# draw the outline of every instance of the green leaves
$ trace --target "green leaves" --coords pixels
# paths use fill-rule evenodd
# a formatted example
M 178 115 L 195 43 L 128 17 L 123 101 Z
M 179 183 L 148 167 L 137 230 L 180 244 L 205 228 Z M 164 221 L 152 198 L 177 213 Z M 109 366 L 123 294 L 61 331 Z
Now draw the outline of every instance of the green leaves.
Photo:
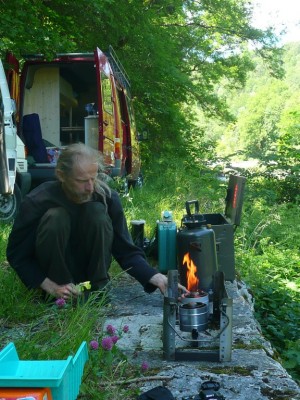
M 244 239 L 240 233 L 236 243 L 236 264 L 244 280 L 250 284 L 255 300 L 255 314 L 262 327 L 264 335 L 269 339 L 282 359 L 285 367 L 297 378 L 300 372 L 299 364 L 300 310 L 300 281 L 299 274 L 300 262 L 299 247 L 300 243 L 297 227 L 299 223 L 298 205 L 284 204 L 276 207 L 276 211 L 262 205 L 257 199 L 252 202 L 252 214 L 243 216 L 243 225 L 245 232 Z
M 191 131 L 196 132 L 196 118 L 190 104 L 196 103 L 207 115 L 217 115 L 226 119 L 230 118 L 224 97 L 215 91 L 215 85 L 226 78 L 229 86 L 234 87 L 244 83 L 248 71 L 253 69 L 252 62 L 245 49 L 250 41 L 260 46 L 260 54 L 271 64 L 274 71 L 280 63 L 274 45 L 276 41 L 271 31 L 255 30 L 251 25 L 251 6 L 241 0 L 204 1 L 176 0 L 169 2 L 154 0 L 132 0 L 125 2 L 113 0 L 85 0 L 78 2 L 67 0 L 14 0 L 0 3 L 1 20 L 0 33 L 1 52 L 12 51 L 18 57 L 23 53 L 43 53 L 50 59 L 56 52 L 80 52 L 93 51 L 97 45 L 105 51 L 110 44 L 114 47 L 132 82 L 132 92 L 135 97 L 135 110 L 139 131 L 149 131 L 149 143 L 145 151 L 164 152 L 164 146 L 156 146 L 160 142 L 169 143 L 173 149 L 185 146 L 185 141 L 181 141 L 182 136 L 188 138 Z M 186 112 L 186 104 L 191 112 Z

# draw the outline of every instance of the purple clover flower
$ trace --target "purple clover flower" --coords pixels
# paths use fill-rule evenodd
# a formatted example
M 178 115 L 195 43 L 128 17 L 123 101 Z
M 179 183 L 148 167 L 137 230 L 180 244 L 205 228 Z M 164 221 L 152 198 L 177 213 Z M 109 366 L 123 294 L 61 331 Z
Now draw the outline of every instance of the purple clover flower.
M 111 336 L 111 339 L 114 345 L 115 344 L 118 342 L 119 338 L 119 336 L 115 335 L 113 336 Z
M 114 344 L 112 338 L 113 337 L 107 336 L 109 337 L 104 337 L 102 340 L 101 344 L 103 349 L 109 351 L 111 350 Z
M 97 350 L 99 348 L 99 344 L 98 341 L 94 340 L 93 340 L 91 341 L 90 342 L 90 348 L 93 350 Z
M 146 372 L 149 368 L 149 364 L 145 361 L 143 361 L 141 365 L 141 370 L 142 372 Z
M 116 330 L 110 323 L 108 326 L 107 324 L 106 330 L 108 334 L 113 335 L 114 335 Z
M 123 332 L 126 333 L 129 331 L 129 326 L 128 325 L 124 325 L 123 328 Z
M 56 304 L 58 308 L 63 308 L 66 304 L 66 303 L 65 299 L 61 298 L 59 298 L 55 301 L 55 305 Z

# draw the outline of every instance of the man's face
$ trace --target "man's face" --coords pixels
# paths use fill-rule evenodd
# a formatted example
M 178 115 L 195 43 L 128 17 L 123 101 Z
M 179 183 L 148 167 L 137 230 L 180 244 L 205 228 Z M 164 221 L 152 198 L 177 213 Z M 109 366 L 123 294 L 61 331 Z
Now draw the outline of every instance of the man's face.
M 98 169 L 98 165 L 88 160 L 83 159 L 75 166 L 69 175 L 60 174 L 59 178 L 62 183 L 62 187 L 68 198 L 75 203 L 80 204 L 89 201 L 91 197 L 94 190 L 94 186 L 97 175 Z

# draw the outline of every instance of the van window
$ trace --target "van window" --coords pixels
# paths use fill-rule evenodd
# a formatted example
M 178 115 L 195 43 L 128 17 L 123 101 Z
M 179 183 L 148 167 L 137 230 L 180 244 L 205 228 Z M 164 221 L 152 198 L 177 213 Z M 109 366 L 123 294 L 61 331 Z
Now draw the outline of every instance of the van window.
M 111 85 L 109 77 L 103 73 L 101 73 L 102 90 L 103 98 L 103 107 L 105 111 L 111 114 L 113 114 L 113 108 L 112 97 L 113 99 Z
M 134 116 L 134 112 L 133 110 L 131 98 L 126 95 L 126 102 L 128 110 L 129 117 L 130 121 L 130 125 L 135 135 L 137 134 L 136 129 L 136 125 Z

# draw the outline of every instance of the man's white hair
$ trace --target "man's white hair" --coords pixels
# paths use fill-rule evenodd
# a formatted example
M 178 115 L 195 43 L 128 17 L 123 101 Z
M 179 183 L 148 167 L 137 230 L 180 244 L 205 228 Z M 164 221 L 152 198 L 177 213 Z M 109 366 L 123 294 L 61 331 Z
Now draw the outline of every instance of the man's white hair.
M 74 143 L 64 148 L 61 153 L 58 159 L 56 169 L 56 174 L 58 177 L 57 170 L 67 178 L 72 174 L 73 169 L 74 165 L 80 164 L 83 160 L 87 160 L 98 165 L 98 174 L 95 183 L 95 191 L 102 197 L 105 204 L 106 204 L 106 197 L 111 197 L 111 191 L 108 185 L 100 178 L 103 173 L 105 169 L 104 166 L 103 157 L 102 153 L 82 143 Z

